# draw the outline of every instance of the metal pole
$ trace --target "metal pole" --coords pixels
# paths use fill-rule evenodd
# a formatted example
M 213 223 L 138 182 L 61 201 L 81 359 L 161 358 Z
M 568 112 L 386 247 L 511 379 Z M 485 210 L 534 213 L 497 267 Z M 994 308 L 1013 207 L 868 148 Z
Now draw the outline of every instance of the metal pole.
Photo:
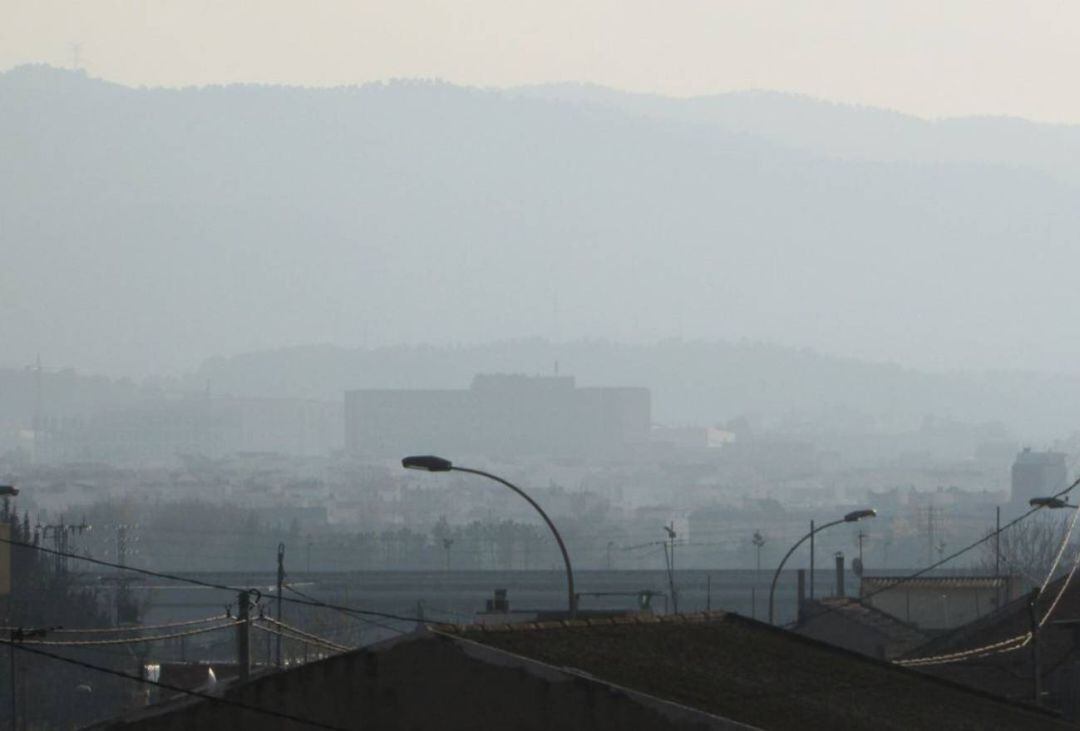
M 282 596 L 284 579 L 285 575 L 284 570 L 284 562 L 285 544 L 279 542 L 277 556 L 277 581 L 276 618 L 279 623 L 283 621 L 282 610 Z M 283 663 L 282 650 L 282 635 L 279 631 L 276 636 L 276 666 L 280 669 Z
M 573 619 L 576 615 L 577 600 L 574 588 L 573 570 L 567 550 L 562 538 L 554 524 L 548 516 L 538 504 L 522 490 L 508 481 L 492 474 L 476 469 L 453 466 L 451 470 L 482 476 L 500 483 L 512 490 L 528 502 L 540 515 L 552 533 L 555 538 L 563 558 L 567 576 L 568 610 L 569 617 Z
M 16 634 L 18 630 L 12 629 L 9 634 L 9 638 L 10 684 L 11 699 L 10 700 L 10 711 L 11 727 L 13 731 L 17 729 L 16 670 L 15 648 Z
M 238 617 L 239 623 L 237 627 L 237 660 L 240 682 L 245 682 L 250 678 L 251 662 L 250 633 L 250 594 L 246 591 L 240 591 L 238 597 Z
M 1041 675 L 1039 641 L 1038 637 L 1039 631 L 1039 624 L 1037 614 L 1037 603 L 1040 592 L 1037 586 L 1032 592 L 1029 604 L 1029 610 L 1032 638 L 1031 642 L 1032 652 L 1033 684 L 1034 705 L 1041 705 Z
M 827 528 L 841 523 L 846 521 L 842 519 L 828 523 L 816 528 L 813 532 L 802 537 L 792 546 L 784 556 L 773 575 L 770 588 L 769 599 L 769 622 L 771 625 L 774 621 L 774 597 L 776 585 L 781 572 L 786 562 L 798 547 L 808 539 L 812 539 L 813 533 L 823 530 Z
M 810 522 L 810 571 L 809 596 L 811 600 L 814 598 L 815 571 L 815 541 L 814 537 L 815 533 L 814 522 L 812 519 Z
M 678 615 L 678 598 L 675 586 L 675 540 L 676 534 L 672 523 L 670 529 L 671 559 L 670 566 L 670 587 L 672 595 L 672 600 L 674 611 Z
M 996 595 L 996 607 L 1000 607 L 1002 603 L 1000 580 L 1000 545 L 1001 523 L 1001 513 L 1000 506 L 996 506 L 995 552 L 995 573 Z

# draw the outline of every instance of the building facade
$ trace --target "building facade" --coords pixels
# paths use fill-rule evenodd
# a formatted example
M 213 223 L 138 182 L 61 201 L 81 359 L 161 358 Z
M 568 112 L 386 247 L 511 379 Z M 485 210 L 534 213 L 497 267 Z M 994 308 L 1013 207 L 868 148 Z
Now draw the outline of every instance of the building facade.
M 348 452 L 365 457 L 399 457 L 406 454 L 427 453 L 475 456 L 521 457 L 526 456 L 579 457 L 614 454 L 648 442 L 651 419 L 650 392 L 645 388 L 579 388 L 569 376 L 539 377 L 497 374 L 476 376 L 468 390 L 356 390 L 345 393 L 345 441 Z

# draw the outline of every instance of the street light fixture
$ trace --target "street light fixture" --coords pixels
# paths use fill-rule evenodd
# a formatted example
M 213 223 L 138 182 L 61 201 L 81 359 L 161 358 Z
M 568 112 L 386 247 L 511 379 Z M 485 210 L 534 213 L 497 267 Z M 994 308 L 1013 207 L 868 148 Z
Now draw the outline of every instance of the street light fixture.
M 781 561 L 774 574 L 771 584 L 769 598 L 769 624 L 774 623 L 774 593 L 779 576 L 787 560 L 801 544 L 823 530 L 842 523 L 853 523 L 865 518 L 875 517 L 878 513 L 873 509 L 862 509 L 847 513 L 841 519 L 835 520 L 812 529 L 809 533 L 802 537 L 790 548 Z
M 1029 500 L 1029 505 L 1036 508 L 1047 508 L 1051 509 L 1072 508 L 1076 508 L 1080 506 L 1069 504 L 1068 502 L 1057 497 L 1036 497 Z
M 9 496 L 13 497 L 19 495 L 19 489 L 12 485 L 0 485 L 0 497 L 5 497 Z
M 527 494 L 517 486 L 502 478 L 487 472 L 471 468 L 456 466 L 449 460 L 432 455 L 406 456 L 402 461 L 403 468 L 431 472 L 444 472 L 455 471 L 482 476 L 502 484 L 516 493 L 528 502 L 540 515 L 551 531 L 560 549 L 566 568 L 568 595 L 568 614 L 571 619 L 576 615 L 576 601 L 572 565 L 564 542 L 555 525 L 541 507 Z

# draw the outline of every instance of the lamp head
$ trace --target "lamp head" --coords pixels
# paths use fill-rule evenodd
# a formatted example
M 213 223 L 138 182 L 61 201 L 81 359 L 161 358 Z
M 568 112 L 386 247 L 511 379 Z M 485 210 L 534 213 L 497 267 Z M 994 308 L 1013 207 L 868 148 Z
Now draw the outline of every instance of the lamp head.
M 449 460 L 439 457 L 431 455 L 407 456 L 402 461 L 403 468 L 432 472 L 446 472 L 452 470 L 452 464 Z
M 1037 497 L 1029 499 L 1029 505 L 1038 508 L 1040 507 L 1054 509 L 1077 507 L 1070 504 L 1066 501 L 1056 497 Z
M 865 518 L 871 518 L 877 515 L 876 509 L 863 509 L 859 510 L 853 511 L 845 515 L 843 519 L 846 522 L 855 522 Z
M 12 485 L 0 485 L 0 496 L 17 496 L 19 493 L 19 489 Z

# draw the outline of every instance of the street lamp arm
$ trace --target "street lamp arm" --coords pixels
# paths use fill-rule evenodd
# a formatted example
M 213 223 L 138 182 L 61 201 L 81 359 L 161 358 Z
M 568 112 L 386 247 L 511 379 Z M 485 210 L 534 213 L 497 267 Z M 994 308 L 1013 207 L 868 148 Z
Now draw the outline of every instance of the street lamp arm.
M 845 522 L 843 518 L 816 527 L 813 531 L 809 532 L 793 545 L 784 556 L 779 565 L 774 573 L 771 583 L 769 597 L 769 623 L 772 624 L 774 620 L 774 594 L 776 585 L 779 577 L 786 562 L 797 549 L 801 545 L 812 536 L 825 529 L 839 524 Z
M 480 470 L 457 466 L 453 466 L 449 468 L 454 471 L 472 474 L 488 478 L 505 486 L 520 496 L 530 504 L 542 518 L 555 538 L 563 558 L 567 574 L 569 605 L 568 603 L 571 619 L 576 614 L 577 600 L 574 588 L 573 570 L 567 549 L 561 536 L 555 525 L 538 503 L 522 490 L 508 481 L 493 474 Z

